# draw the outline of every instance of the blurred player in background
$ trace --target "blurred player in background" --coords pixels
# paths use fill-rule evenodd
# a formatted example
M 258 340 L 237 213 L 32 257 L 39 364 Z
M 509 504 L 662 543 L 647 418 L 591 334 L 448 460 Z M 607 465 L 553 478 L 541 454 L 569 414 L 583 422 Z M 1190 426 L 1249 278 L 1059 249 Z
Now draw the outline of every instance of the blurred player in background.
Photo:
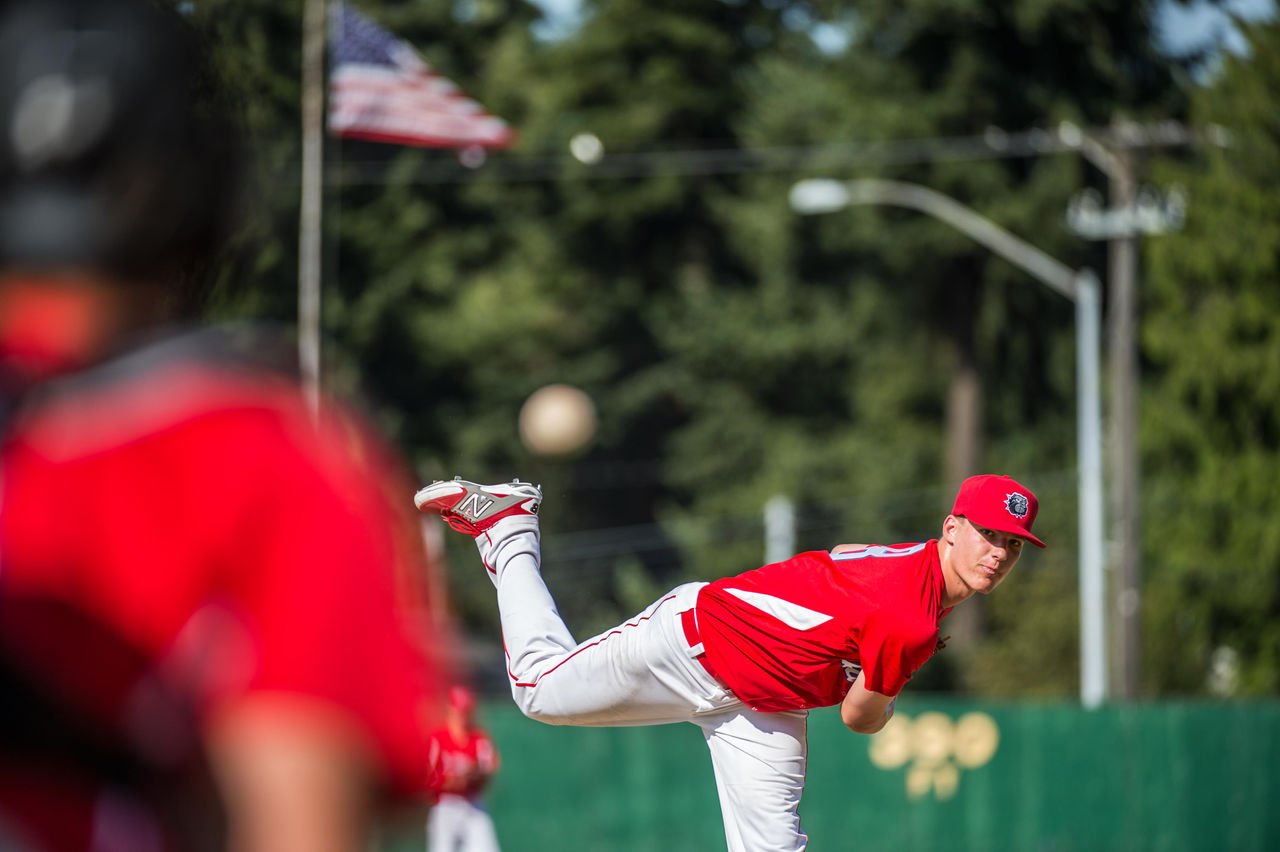
M 839 705 L 843 722 L 856 733 L 877 733 L 891 718 L 897 696 L 911 676 L 940 648 L 939 622 L 956 604 L 997 587 L 1017 563 L 1026 542 L 1045 546 L 1031 531 L 1039 506 L 1033 493 L 1007 476 L 982 475 L 965 480 L 936 540 L 890 546 L 846 545 L 801 555 L 711 583 L 694 582 L 677 587 L 632 619 L 579 645 L 564 624 L 540 573 L 539 488 L 521 482 L 486 487 L 462 480 L 433 483 L 415 494 L 415 505 L 473 537 L 496 589 L 513 696 L 525 715 L 553 725 L 618 726 L 692 722 L 702 729 L 711 754 L 729 852 L 798 852 L 807 846 L 797 815 L 806 773 L 807 713 L 810 708 Z
M 433 791 L 437 797 L 428 817 L 427 830 L 428 852 L 500 852 L 492 820 L 485 808 L 482 795 L 499 767 L 499 755 L 491 737 L 475 721 L 475 695 L 464 686 L 458 685 L 450 689 L 444 723 L 430 735 L 429 759 Z
M 183 19 L 146 0 L 7 0 L 0 11 L 0 625 L 0 848 L 24 852 L 204 850 L 342 852 L 364 849 L 383 806 L 423 800 L 427 785 L 422 706 L 441 713 L 447 674 L 441 635 L 412 591 L 421 579 L 422 546 L 412 510 L 389 497 L 408 483 L 396 455 L 354 415 L 328 403 L 317 423 L 291 375 L 260 366 L 232 333 L 181 328 L 192 299 L 235 225 L 240 149 L 236 134 L 202 93 L 212 80 L 198 44 Z

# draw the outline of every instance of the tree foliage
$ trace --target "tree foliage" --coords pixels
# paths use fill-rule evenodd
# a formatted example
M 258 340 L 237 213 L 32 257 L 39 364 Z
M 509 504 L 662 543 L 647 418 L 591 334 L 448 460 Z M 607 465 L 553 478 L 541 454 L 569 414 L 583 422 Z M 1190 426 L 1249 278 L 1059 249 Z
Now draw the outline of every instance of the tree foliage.
M 1192 162 L 1163 164 L 1161 179 L 1185 185 L 1189 199 L 1186 226 L 1176 237 L 1154 240 L 1149 249 L 1142 343 L 1150 364 L 1144 384 L 1142 432 L 1144 478 L 1146 679 L 1153 691 L 1273 694 L 1280 690 L 1280 499 L 1280 118 L 1275 94 L 1280 91 L 1280 26 L 1273 22 L 1245 28 L 1250 47 L 1248 56 L 1227 56 L 1216 80 L 1193 94 L 1192 119 L 1198 127 L 1222 126 L 1231 134 L 1227 147 L 1204 146 Z

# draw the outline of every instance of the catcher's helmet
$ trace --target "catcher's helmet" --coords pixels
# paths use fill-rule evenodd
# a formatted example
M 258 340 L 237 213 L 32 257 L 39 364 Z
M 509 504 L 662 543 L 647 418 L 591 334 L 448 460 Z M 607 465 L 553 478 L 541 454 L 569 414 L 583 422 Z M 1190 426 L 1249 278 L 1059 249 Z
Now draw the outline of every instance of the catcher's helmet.
M 236 187 L 236 155 L 228 128 L 202 90 L 208 78 L 193 32 L 177 15 L 144 0 L 7 0 L 0 15 L 0 265 L 30 269 L 84 267 L 124 280 L 163 281 L 190 270 L 220 247 L 229 228 Z

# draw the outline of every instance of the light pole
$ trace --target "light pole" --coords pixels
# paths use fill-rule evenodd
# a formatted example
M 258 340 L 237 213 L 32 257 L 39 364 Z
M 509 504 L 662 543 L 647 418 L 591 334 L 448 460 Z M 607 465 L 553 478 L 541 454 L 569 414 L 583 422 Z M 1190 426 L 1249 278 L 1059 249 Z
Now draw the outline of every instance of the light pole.
M 917 184 L 874 179 L 845 181 L 814 179 L 797 182 L 788 196 L 793 209 L 802 214 L 832 212 L 853 205 L 890 205 L 914 209 L 942 220 L 1025 271 L 1075 304 L 1077 367 L 1078 508 L 1079 514 L 1078 550 L 1080 607 L 1080 696 L 1085 708 L 1098 707 L 1107 697 L 1107 677 L 1103 541 L 1102 438 L 1099 373 L 1100 287 L 1096 274 L 1087 269 L 1075 271 L 952 198 Z

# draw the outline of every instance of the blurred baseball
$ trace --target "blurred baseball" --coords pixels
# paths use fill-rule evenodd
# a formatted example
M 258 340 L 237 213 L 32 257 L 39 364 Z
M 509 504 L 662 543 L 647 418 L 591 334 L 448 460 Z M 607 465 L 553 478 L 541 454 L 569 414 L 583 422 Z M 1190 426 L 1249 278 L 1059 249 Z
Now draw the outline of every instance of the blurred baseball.
M 570 140 L 570 150 L 573 157 L 586 165 L 593 165 L 599 162 L 605 153 L 601 140 L 595 135 L 590 133 L 579 133 Z
M 593 437 L 597 422 L 595 408 L 589 397 L 578 388 L 564 384 L 551 384 L 543 387 L 531 394 L 522 406 L 519 416 L 519 434 L 524 445 L 535 454 L 546 456 L 560 456 L 570 454 L 583 448 Z

